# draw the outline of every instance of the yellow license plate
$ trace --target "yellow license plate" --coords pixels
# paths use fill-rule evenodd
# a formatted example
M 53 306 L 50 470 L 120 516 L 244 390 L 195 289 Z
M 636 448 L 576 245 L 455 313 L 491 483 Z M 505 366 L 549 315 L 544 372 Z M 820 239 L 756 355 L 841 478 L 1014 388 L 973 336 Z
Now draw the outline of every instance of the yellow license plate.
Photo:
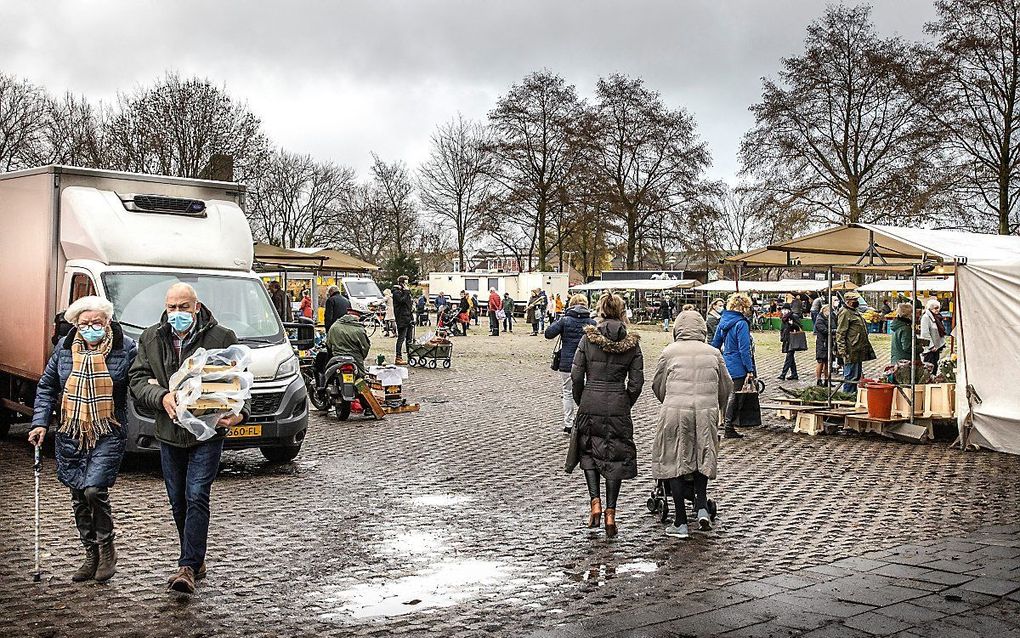
M 352 374 L 343 374 L 343 383 L 354 383 L 354 375 Z
M 227 433 L 227 438 L 244 438 L 261 437 L 262 433 L 262 425 L 242 425 L 231 427 Z

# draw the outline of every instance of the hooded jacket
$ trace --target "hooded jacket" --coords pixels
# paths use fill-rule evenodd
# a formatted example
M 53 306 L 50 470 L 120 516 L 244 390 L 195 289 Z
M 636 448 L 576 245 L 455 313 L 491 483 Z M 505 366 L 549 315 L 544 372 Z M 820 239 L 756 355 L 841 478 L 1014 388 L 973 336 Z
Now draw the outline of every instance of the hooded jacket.
M 398 285 L 392 289 L 392 300 L 394 319 L 398 326 L 403 326 L 413 324 L 413 307 L 414 303 L 409 290 L 405 287 Z
M 744 377 L 750 373 L 755 373 L 756 369 L 752 353 L 752 344 L 749 324 L 746 318 L 742 313 L 731 310 L 725 310 L 722 315 L 717 331 L 712 341 L 711 346 L 722 350 L 724 360 L 731 377 L 736 378 Z
M 889 323 L 890 339 L 890 363 L 895 364 L 902 360 L 911 360 L 913 323 L 909 320 L 901 317 L 897 317 Z M 918 359 L 920 355 L 920 348 L 918 348 Z
M 584 470 L 595 469 L 604 477 L 611 480 L 631 479 L 637 476 L 637 453 L 633 438 L 632 407 L 639 397 L 644 383 L 643 358 L 637 334 L 629 334 L 624 323 L 617 320 L 607 320 L 597 325 L 587 325 L 574 357 L 571 370 L 572 396 L 579 407 L 574 426 L 576 442 L 568 453 L 566 468 L 569 473 L 578 463 Z
M 589 309 L 581 304 L 568 308 L 562 316 L 547 327 L 544 334 L 546 339 L 561 338 L 560 351 L 560 364 L 557 371 L 564 372 L 570 372 L 578 346 L 583 336 L 586 327 L 596 325 L 595 320 L 591 318 Z
M 159 324 L 146 328 L 139 337 L 136 357 L 129 371 L 130 390 L 137 403 L 146 408 L 155 415 L 156 437 L 161 443 L 184 448 L 193 447 L 199 443 L 194 434 L 172 421 L 163 408 L 162 401 L 168 391 L 170 377 L 180 368 L 181 362 L 200 348 L 209 349 L 224 348 L 239 342 L 234 332 L 218 323 L 206 306 L 202 305 L 192 329 L 195 333 L 188 338 L 179 357 L 172 343 L 172 328 L 167 322 L 167 312 L 163 313 Z M 246 398 L 241 414 L 245 421 L 251 415 L 251 400 Z M 221 429 L 210 441 L 225 436 L 225 429 Z
M 369 354 L 370 348 L 370 342 L 363 324 L 356 318 L 349 314 L 342 317 L 334 323 L 327 335 L 327 348 L 332 357 L 344 355 L 353 357 L 357 368 L 360 374 L 364 375 L 366 371 L 364 363 Z
M 652 476 L 657 479 L 669 479 L 698 472 L 713 480 L 716 476 L 719 446 L 718 427 L 720 413 L 724 411 L 733 385 L 721 353 L 706 342 L 707 324 L 696 311 L 686 311 L 677 316 L 675 333 L 677 341 L 664 349 L 657 364 L 652 386 L 655 396 L 662 404 L 659 411 L 652 448 Z

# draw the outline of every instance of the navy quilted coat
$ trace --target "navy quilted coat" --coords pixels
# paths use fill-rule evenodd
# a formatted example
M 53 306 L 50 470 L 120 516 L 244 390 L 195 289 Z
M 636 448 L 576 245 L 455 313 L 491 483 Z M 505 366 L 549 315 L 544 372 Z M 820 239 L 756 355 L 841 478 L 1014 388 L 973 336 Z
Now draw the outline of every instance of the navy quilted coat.
M 125 449 L 127 414 L 127 374 L 136 352 L 135 341 L 124 335 L 118 323 L 113 323 L 113 347 L 106 361 L 114 386 L 115 419 L 123 426 L 98 440 L 95 448 L 87 452 L 79 450 L 78 441 L 57 432 L 55 438 L 55 448 L 57 463 L 57 477 L 64 484 L 73 489 L 83 490 L 88 487 L 109 487 L 114 484 Z M 62 392 L 72 370 L 72 353 L 70 348 L 77 331 L 73 329 L 58 345 L 50 359 L 39 382 L 34 405 L 33 426 L 49 427 L 50 415 L 60 407 Z
M 561 317 L 546 328 L 545 339 L 555 339 L 558 335 L 561 339 L 561 352 L 558 372 L 570 372 L 577 348 L 584 335 L 584 328 L 589 325 L 593 326 L 597 323 L 592 319 L 588 308 L 582 305 L 570 307 Z

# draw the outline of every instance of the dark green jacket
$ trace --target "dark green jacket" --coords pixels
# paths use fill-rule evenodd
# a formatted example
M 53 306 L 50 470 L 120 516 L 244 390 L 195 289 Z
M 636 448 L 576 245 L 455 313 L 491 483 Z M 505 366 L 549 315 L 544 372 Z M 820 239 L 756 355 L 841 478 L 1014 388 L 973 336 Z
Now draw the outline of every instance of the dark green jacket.
M 870 361 L 878 358 L 868 336 L 866 323 L 857 311 L 845 306 L 839 312 L 834 342 L 838 353 L 848 364 Z
M 891 348 L 890 363 L 895 364 L 901 360 L 911 360 L 911 337 L 913 329 L 911 321 L 898 317 L 890 322 Z
M 192 329 L 197 331 L 195 337 L 186 343 L 179 359 L 176 354 L 172 341 L 171 328 L 164 313 L 159 324 L 146 328 L 137 342 L 137 355 L 129 371 L 128 376 L 131 393 L 138 404 L 155 412 L 156 438 L 162 443 L 177 447 L 193 447 L 199 443 L 193 434 L 170 419 L 162 405 L 162 400 L 168 392 L 169 379 L 180 367 L 182 360 L 187 358 L 200 348 L 211 349 L 228 347 L 239 341 L 232 330 L 219 325 L 208 309 L 203 305 L 199 311 L 197 323 Z M 250 415 L 250 399 L 245 401 L 241 414 L 246 421 Z M 221 431 L 210 440 L 222 438 L 225 433 Z
M 370 352 L 370 341 L 363 326 L 358 319 L 351 315 L 347 315 L 334 322 L 327 335 L 327 347 L 331 356 L 345 355 L 354 357 L 358 371 L 362 374 L 366 373 L 364 362 Z

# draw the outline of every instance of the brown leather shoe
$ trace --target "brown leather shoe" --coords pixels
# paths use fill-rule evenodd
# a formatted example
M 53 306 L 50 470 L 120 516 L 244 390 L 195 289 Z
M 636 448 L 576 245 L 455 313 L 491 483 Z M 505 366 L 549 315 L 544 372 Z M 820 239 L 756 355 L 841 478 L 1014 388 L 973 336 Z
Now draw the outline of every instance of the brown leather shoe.
M 71 580 L 74 582 L 82 582 L 93 579 L 95 576 L 99 561 L 99 548 L 95 545 L 91 545 L 86 548 L 85 560 L 82 565 L 72 575 Z
M 401 358 L 396 358 L 394 363 L 396 364 L 394 365 L 406 365 L 407 363 L 405 359 Z
M 117 553 L 112 540 L 99 546 L 99 557 L 96 570 L 94 577 L 97 582 L 104 582 L 110 579 L 116 573 Z
M 591 529 L 597 529 L 600 525 L 602 513 L 601 501 L 598 497 L 591 500 L 591 510 L 587 526 Z
M 170 586 L 170 589 L 179 593 L 188 594 L 193 594 L 195 590 L 195 574 L 191 567 L 184 566 L 180 568 L 177 576 Z
M 206 565 L 204 560 L 199 567 L 198 571 L 195 574 L 195 581 L 201 580 L 206 577 Z M 172 585 L 180 573 L 180 569 L 178 571 L 170 575 L 167 580 L 168 586 Z
M 607 508 L 604 513 L 605 515 L 605 528 L 606 538 L 612 538 L 616 536 L 618 531 L 615 519 L 615 508 Z

